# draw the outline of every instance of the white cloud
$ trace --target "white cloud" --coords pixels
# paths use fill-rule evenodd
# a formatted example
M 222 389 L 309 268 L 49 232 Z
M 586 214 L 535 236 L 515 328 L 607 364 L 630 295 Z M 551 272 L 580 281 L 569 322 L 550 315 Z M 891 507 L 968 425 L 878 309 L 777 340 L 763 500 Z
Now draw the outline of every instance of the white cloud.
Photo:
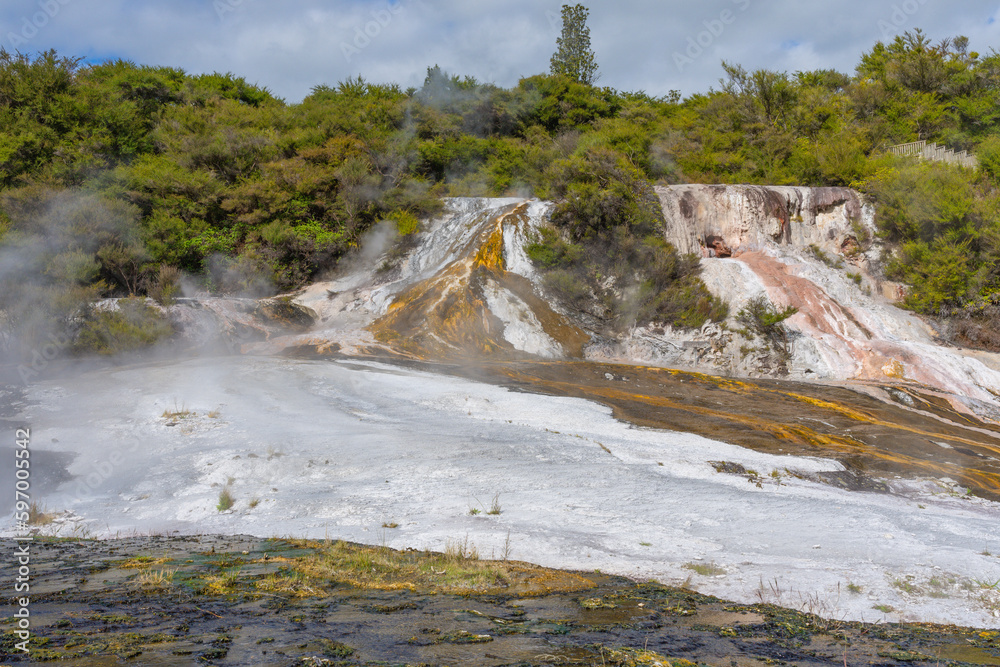
M 358 73 L 373 81 L 394 81 L 404 86 L 421 84 L 427 67 L 438 64 L 447 71 L 509 86 L 522 76 L 545 72 L 558 35 L 560 2 L 540 3 L 523 0 L 331 0 L 290 0 L 281 4 L 258 0 L 7 0 L 0 8 L 0 43 L 10 51 L 35 52 L 55 47 L 61 54 L 93 58 L 120 57 L 140 63 L 176 66 L 191 72 L 231 71 L 267 87 L 290 102 L 299 101 L 315 84 L 332 84 Z M 762 67 L 792 71 L 822 67 L 852 72 L 861 54 L 885 35 L 921 27 L 935 40 L 964 33 L 971 38 L 970 49 L 987 54 L 1000 36 L 1000 13 L 995 0 L 973 0 L 959 4 L 933 0 L 895 0 L 888 2 L 801 3 L 790 0 L 712 0 L 697 3 L 653 0 L 592 0 L 589 24 L 603 85 L 661 95 L 674 88 L 688 94 L 717 85 L 722 59 L 738 62 L 748 69 Z
M 808 71 L 825 68 L 824 58 L 816 52 L 813 43 L 795 43 L 783 47 L 784 53 L 776 53 L 777 59 L 775 68 L 789 72 L 802 71 Z

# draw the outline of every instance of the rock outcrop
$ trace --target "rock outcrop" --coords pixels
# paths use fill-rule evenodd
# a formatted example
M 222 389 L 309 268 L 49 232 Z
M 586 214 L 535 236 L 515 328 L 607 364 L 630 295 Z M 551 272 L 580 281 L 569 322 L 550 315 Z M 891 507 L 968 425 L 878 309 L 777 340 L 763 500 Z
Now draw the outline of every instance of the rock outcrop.
M 923 320 L 893 304 L 902 294 L 901 286 L 885 281 L 878 271 L 881 249 L 875 241 L 874 211 L 855 191 L 845 188 L 825 188 L 701 185 L 657 187 L 665 218 L 667 239 L 681 251 L 701 255 L 702 279 L 713 293 L 727 300 L 734 315 L 752 298 L 764 296 L 779 309 L 793 307 L 799 310 L 783 324 L 788 329 L 788 350 L 779 356 L 732 323 L 722 329 L 712 326 L 694 334 L 653 327 L 640 327 L 619 341 L 591 349 L 596 357 L 698 368 L 722 374 L 886 383 L 915 383 L 944 392 L 985 415 L 998 417 L 995 397 L 1000 394 L 1000 356 L 968 352 L 938 344 L 934 331 Z
M 315 324 L 316 318 L 313 312 L 288 298 L 276 298 L 258 299 L 227 297 L 200 297 L 196 298 L 180 298 L 166 308 L 159 307 L 178 331 L 177 345 L 181 348 L 204 352 L 245 352 L 247 347 L 271 339 L 307 331 Z
M 857 231 L 872 228 L 873 210 L 863 203 L 857 192 L 847 188 L 827 187 L 817 188 L 781 186 L 729 185 L 676 185 L 655 187 L 661 202 L 668 237 L 680 252 L 697 254 L 703 257 L 726 257 L 775 245 L 789 245 L 799 247 L 815 246 L 826 252 L 841 252 L 858 247 Z
M 469 357 L 515 358 L 530 355 L 551 358 L 580 357 L 589 338 L 566 314 L 557 311 L 540 293 L 533 267 L 524 250 L 530 234 L 546 221 L 552 204 L 535 200 L 458 198 L 448 200 L 444 215 L 427 222 L 404 256 L 391 252 L 372 266 L 361 267 L 329 282 L 311 286 L 296 299 L 319 314 L 319 326 L 308 336 L 298 338 L 294 344 L 317 345 L 324 339 L 338 340 L 346 351 L 377 350 L 422 359 Z

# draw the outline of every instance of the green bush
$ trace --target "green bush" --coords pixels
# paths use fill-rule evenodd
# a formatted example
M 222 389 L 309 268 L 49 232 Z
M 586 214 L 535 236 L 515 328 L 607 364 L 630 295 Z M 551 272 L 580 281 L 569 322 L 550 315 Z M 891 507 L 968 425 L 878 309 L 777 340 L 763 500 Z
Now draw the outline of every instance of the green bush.
M 981 172 L 993 181 L 994 184 L 1000 186 L 1000 136 L 992 135 L 987 138 L 980 144 L 976 150 L 976 154 Z
M 919 312 L 936 315 L 945 307 L 956 307 L 962 305 L 969 293 L 973 270 L 970 266 L 968 246 L 952 244 L 944 240 L 937 240 L 931 243 L 916 241 L 905 243 L 901 248 L 898 255 L 890 261 L 887 268 L 889 275 L 909 285 L 904 305 Z
M 533 262 L 545 269 L 574 266 L 580 263 L 583 257 L 584 249 L 581 245 L 567 242 L 562 239 L 556 230 L 543 227 L 537 237 L 530 241 L 525 247 L 526 253 Z
M 220 513 L 229 510 L 235 503 L 235 499 L 233 496 L 229 486 L 225 486 L 220 492 L 218 498 L 217 509 Z
M 526 248 L 529 257 L 545 273 L 546 286 L 570 306 L 602 317 L 614 328 L 622 329 L 637 323 L 658 322 L 680 327 L 699 327 L 707 321 L 724 319 L 728 311 L 725 304 L 712 296 L 698 277 L 700 259 L 692 256 L 682 257 L 663 239 L 664 223 L 658 200 L 648 181 L 625 156 L 606 146 L 579 147 L 577 155 L 554 164 L 548 174 L 550 192 L 562 198 L 551 216 L 556 229 L 544 229 Z
M 744 326 L 747 333 L 762 339 L 769 348 L 786 356 L 789 354 L 787 332 L 786 327 L 781 323 L 799 311 L 796 307 L 789 306 L 783 309 L 776 308 L 765 295 L 759 295 L 750 299 L 736 315 L 736 320 Z
M 151 279 L 151 283 L 147 289 L 148 295 L 158 303 L 163 306 L 169 306 L 173 304 L 175 298 L 180 292 L 180 282 L 181 272 L 175 267 L 161 264 L 155 277 Z
M 397 233 L 401 236 L 409 236 L 420 231 L 421 226 L 420 220 L 409 211 L 396 211 L 389 215 L 389 219 L 395 222 Z
M 865 183 L 865 189 L 876 201 L 878 222 L 881 236 L 892 242 L 924 241 L 929 242 L 940 236 L 951 233 L 968 233 L 976 196 L 971 174 L 962 169 L 942 163 L 900 159 L 890 161 Z
M 728 316 L 729 308 L 727 303 L 711 295 L 698 277 L 692 273 L 677 280 L 662 290 L 655 290 L 650 282 L 643 284 L 637 299 L 638 307 L 637 322 L 663 322 L 681 328 L 697 328 L 709 321 L 720 322 Z
M 592 298 L 590 289 L 586 279 L 567 269 L 555 269 L 545 274 L 543 281 L 545 287 L 568 304 L 577 308 L 584 308 Z
M 156 309 L 148 306 L 143 298 L 132 297 L 118 300 L 118 310 L 91 308 L 83 314 L 83 322 L 76 336 L 73 348 L 80 353 L 93 353 L 105 355 L 133 352 L 147 348 L 170 337 L 174 332 L 172 325 L 160 315 Z

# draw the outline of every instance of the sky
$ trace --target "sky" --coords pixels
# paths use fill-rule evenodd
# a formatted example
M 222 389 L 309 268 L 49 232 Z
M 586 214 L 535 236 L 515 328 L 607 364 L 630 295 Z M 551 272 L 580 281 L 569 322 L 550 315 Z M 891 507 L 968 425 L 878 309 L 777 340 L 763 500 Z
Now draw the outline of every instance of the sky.
M 191 0 L 4 0 L 0 6 L 0 45 L 8 51 L 32 54 L 50 49 L 93 62 L 120 58 L 140 64 L 177 66 L 190 73 L 231 72 L 264 87 L 291 104 L 300 101 L 317 84 L 331 85 L 359 74 L 371 82 L 393 82 L 405 87 L 421 85 L 429 66 L 438 65 L 446 71 L 508 88 L 522 77 L 546 72 L 561 29 L 560 2 L 525 0 Z M 959 35 L 970 37 L 970 49 L 985 54 L 1000 48 L 1000 0 L 843 0 L 839 2 L 794 2 L 790 0 L 590 0 L 588 24 L 599 70 L 598 85 L 659 96 L 678 89 L 685 96 L 719 86 L 722 60 L 739 63 L 748 69 L 764 68 L 790 72 L 830 67 L 851 74 L 861 55 L 880 40 L 889 40 L 905 31 L 921 27 L 934 41 Z

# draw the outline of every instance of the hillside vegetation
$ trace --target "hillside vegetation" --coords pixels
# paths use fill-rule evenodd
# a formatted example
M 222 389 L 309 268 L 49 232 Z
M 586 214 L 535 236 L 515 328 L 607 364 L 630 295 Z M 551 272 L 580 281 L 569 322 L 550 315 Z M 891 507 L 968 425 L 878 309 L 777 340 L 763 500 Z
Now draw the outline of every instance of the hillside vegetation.
M 183 275 L 205 290 L 259 295 L 294 288 L 318 277 L 359 245 L 366 230 L 384 218 L 412 228 L 412 219 L 434 213 L 442 196 L 522 194 L 557 200 L 553 230 L 533 246 L 535 259 L 549 269 L 548 283 L 568 299 L 585 297 L 594 281 L 612 276 L 634 299 L 611 316 L 660 320 L 688 327 L 726 314 L 697 278 L 697 265 L 660 240 L 661 213 L 650 199 L 651 183 L 699 182 L 854 186 L 874 198 L 887 247 L 887 274 L 910 285 L 906 305 L 922 313 L 972 316 L 966 338 L 986 340 L 1000 280 L 1000 124 L 1000 54 L 971 53 L 964 37 L 933 43 L 919 31 L 871 47 L 851 75 L 829 70 L 790 73 L 746 69 L 724 62 L 719 87 L 684 99 L 587 85 L 564 75 L 535 75 L 508 90 L 431 68 L 419 90 L 349 78 L 333 86 L 319 85 L 299 104 L 289 104 L 234 74 L 190 75 L 176 68 L 144 66 L 118 61 L 92 65 L 51 52 L 30 56 L 0 52 L 0 243 L 3 247 L 3 309 L 12 317 L 66 318 L 83 300 L 135 294 L 170 299 Z M 976 154 L 980 170 L 886 156 L 885 147 L 922 138 Z

